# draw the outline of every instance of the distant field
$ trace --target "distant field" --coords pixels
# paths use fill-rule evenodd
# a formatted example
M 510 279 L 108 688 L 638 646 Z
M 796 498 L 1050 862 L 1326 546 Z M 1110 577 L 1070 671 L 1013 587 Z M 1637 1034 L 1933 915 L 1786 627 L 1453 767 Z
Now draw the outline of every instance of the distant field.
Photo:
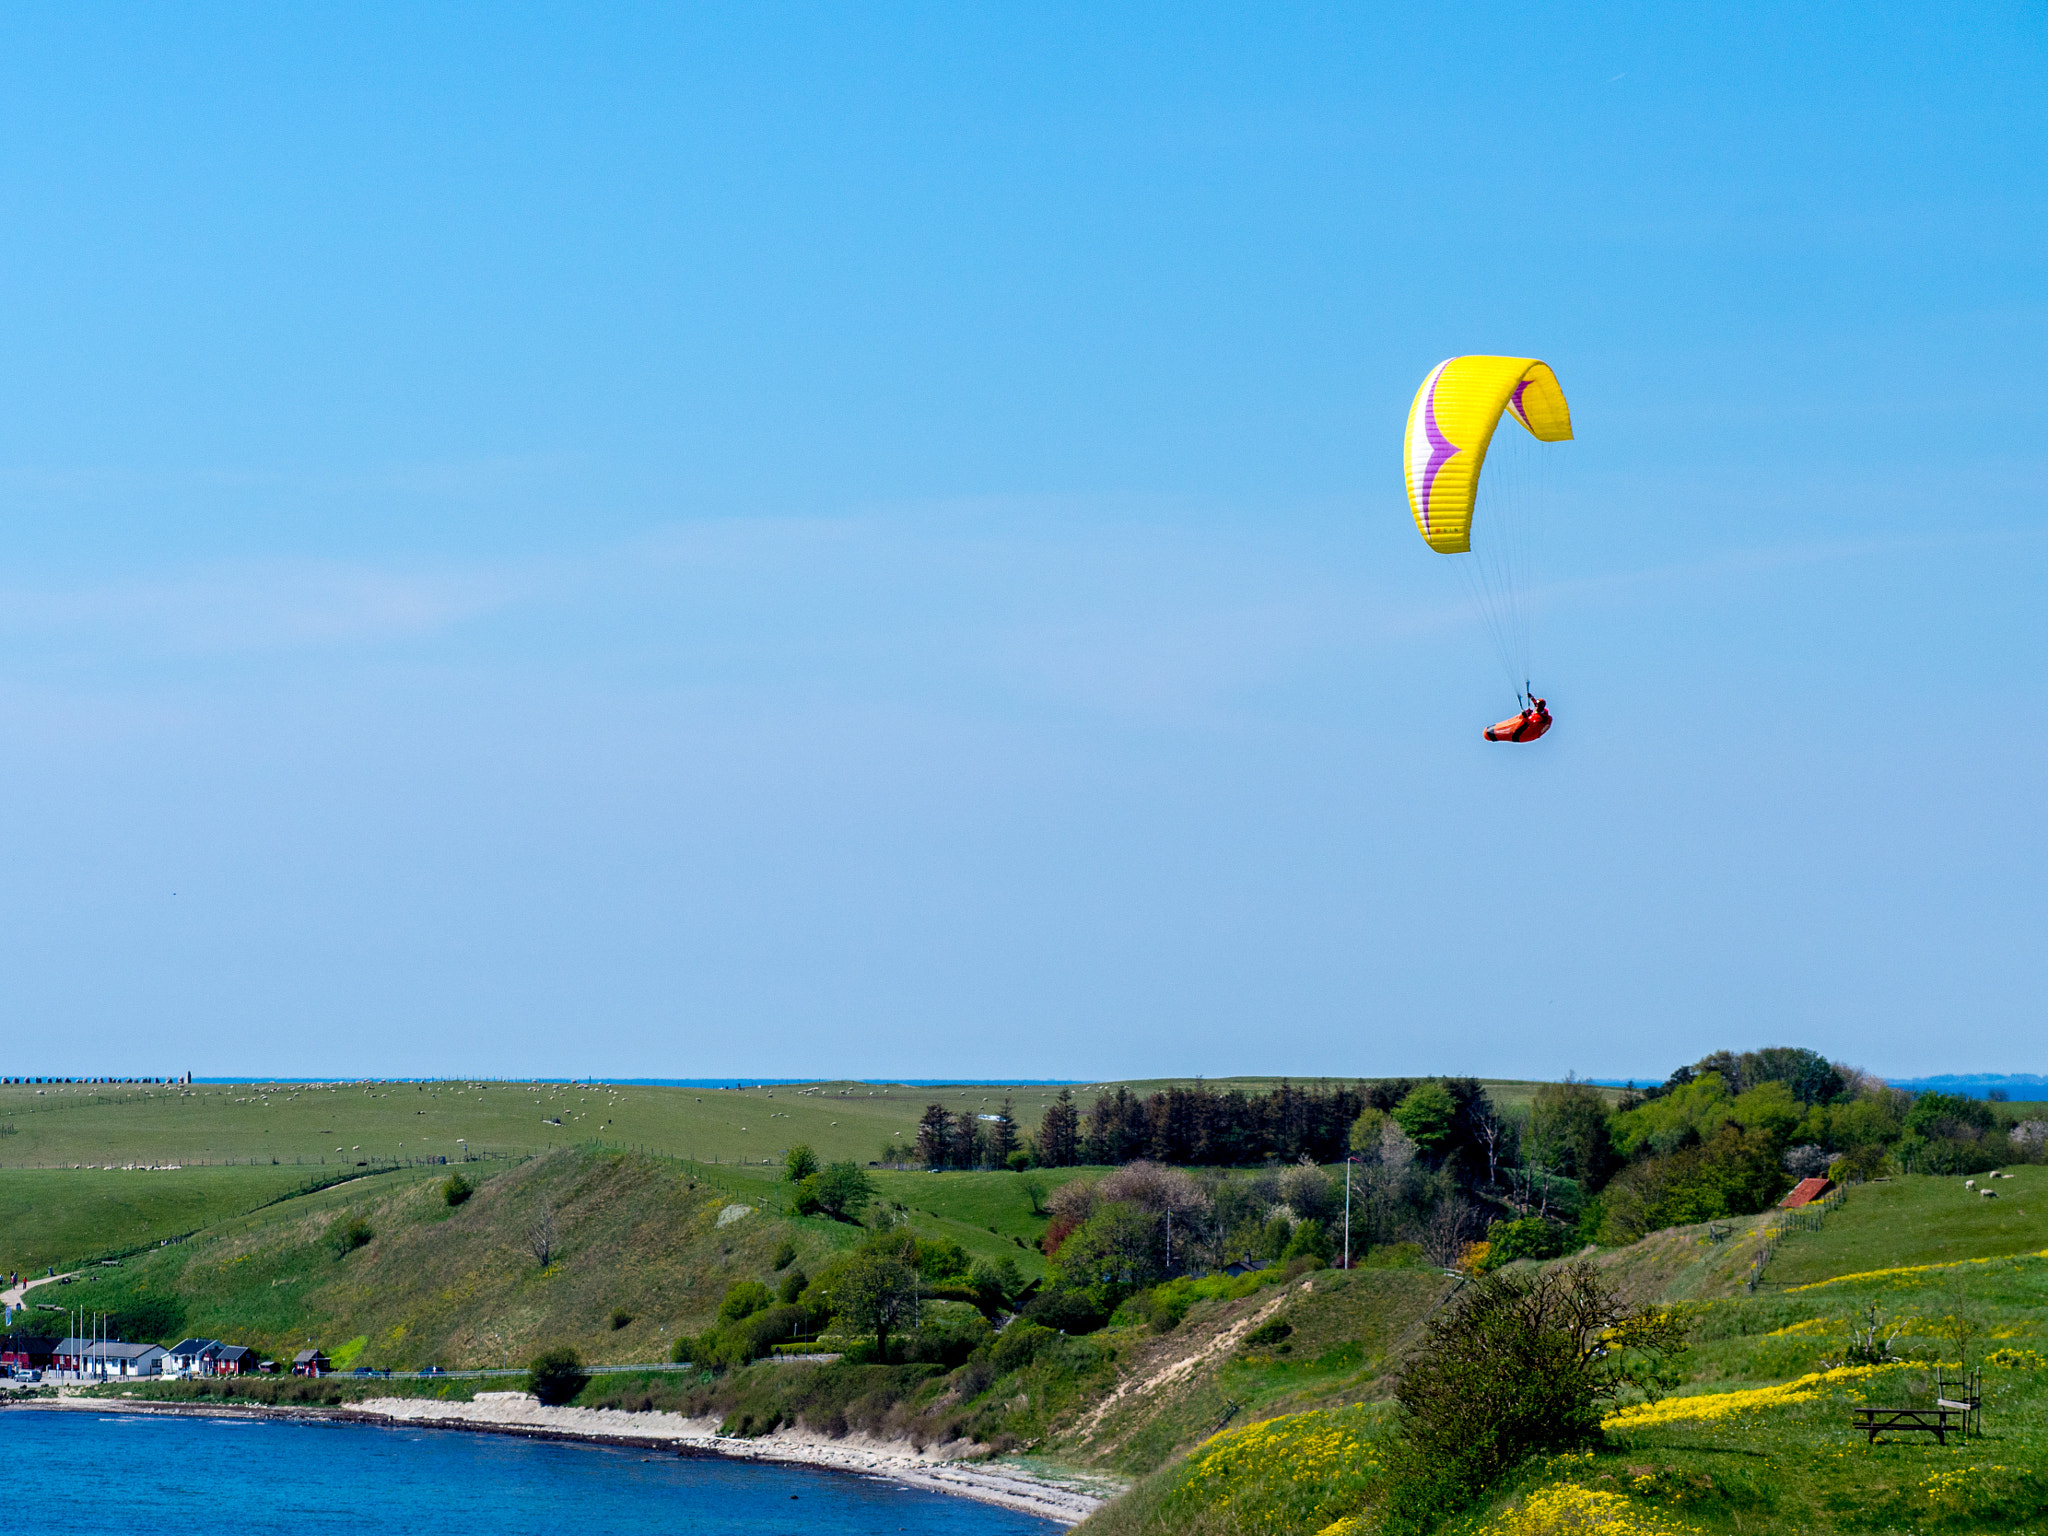
M 338 1085 L 0 1086 L 0 1168 L 143 1162 L 187 1164 L 252 1159 L 304 1166 L 468 1154 L 523 1155 L 595 1142 L 706 1162 L 772 1164 L 794 1143 L 804 1141 L 826 1159 L 878 1160 L 886 1146 L 910 1144 L 925 1106 L 937 1102 L 956 1112 L 995 1113 L 1009 1094 L 1020 1126 L 1032 1132 L 1059 1090 L 1040 1087 L 882 1088 L 845 1082 L 737 1090 L 453 1081 Z M 1121 1086 L 1141 1095 L 1191 1079 L 1084 1085 L 1073 1092 L 1083 1107 Z M 1487 1086 L 1503 1106 L 1525 1105 L 1539 1084 L 1501 1081 Z M 1282 1079 L 1211 1080 L 1209 1086 L 1267 1092 Z
M 1906 1266 L 2039 1252 L 2048 1248 L 2048 1166 L 2022 1165 L 2014 1178 L 1997 1180 L 1998 1198 L 1992 1201 L 1964 1189 L 1962 1178 L 1905 1176 L 1855 1187 L 1843 1207 L 1828 1217 L 1821 1232 L 1793 1234 L 1782 1243 L 1764 1278 L 1770 1287 L 1792 1287 L 1838 1276 Z
M 259 1167 L 210 1167 L 174 1171 L 0 1170 L 0 1270 L 40 1275 L 49 1266 L 63 1270 L 87 1258 L 148 1245 L 236 1217 L 305 1185 L 319 1170 L 267 1165 Z

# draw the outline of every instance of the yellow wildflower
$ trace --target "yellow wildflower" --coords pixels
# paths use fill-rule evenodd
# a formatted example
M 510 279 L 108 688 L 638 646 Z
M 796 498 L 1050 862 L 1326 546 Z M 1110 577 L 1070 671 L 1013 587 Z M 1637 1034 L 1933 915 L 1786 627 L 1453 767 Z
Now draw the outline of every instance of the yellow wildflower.
M 2030 1253 L 1908 1266 L 1842 1275 L 1819 1281 L 1787 1288 L 1785 1295 L 1844 1283 L 1897 1276 L 1917 1274 L 1964 1267 L 1968 1265 L 1982 1265 L 2034 1258 L 2048 1258 L 2048 1249 L 2035 1253 Z
M 1535 1491 L 1484 1527 L 1483 1536 L 1697 1536 L 1696 1528 L 1669 1523 L 1638 1508 L 1620 1494 L 1568 1484 L 1560 1484 Z
M 1735 1412 L 1784 1406 L 1813 1398 L 1836 1386 L 1865 1378 L 1880 1371 L 1897 1369 L 1897 1365 L 1846 1366 L 1802 1376 L 1789 1382 L 1763 1388 L 1671 1398 L 1625 1407 L 1603 1419 L 1603 1428 L 1629 1430 L 1675 1422 L 1719 1418 Z

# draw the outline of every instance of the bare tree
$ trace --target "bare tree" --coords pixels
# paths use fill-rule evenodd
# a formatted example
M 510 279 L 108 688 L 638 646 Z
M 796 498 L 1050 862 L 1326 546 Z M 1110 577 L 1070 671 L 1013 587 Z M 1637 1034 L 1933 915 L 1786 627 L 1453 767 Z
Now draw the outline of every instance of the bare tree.
M 557 1236 L 551 1207 L 543 1204 L 538 1215 L 528 1228 L 526 1236 L 526 1247 L 543 1270 L 549 1265 L 557 1244 Z
M 1421 1224 L 1420 1241 L 1425 1255 L 1432 1263 L 1444 1268 L 1454 1267 L 1468 1244 L 1472 1242 L 1480 1229 L 1479 1212 L 1463 1198 L 1453 1196 L 1438 1202 Z
M 1519 1138 L 1517 1125 L 1483 1096 L 1478 1111 L 1473 1118 L 1473 1129 L 1486 1153 L 1488 1165 L 1488 1189 L 1497 1188 L 1500 1169 L 1503 1163 L 1511 1160 L 1512 1151 Z

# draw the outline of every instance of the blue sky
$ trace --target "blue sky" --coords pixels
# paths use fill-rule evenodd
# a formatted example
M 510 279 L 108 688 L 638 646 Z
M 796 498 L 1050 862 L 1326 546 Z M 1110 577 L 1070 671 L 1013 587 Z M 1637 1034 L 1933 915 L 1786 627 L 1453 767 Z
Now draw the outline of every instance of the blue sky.
M 0 994 L 10 1071 L 697 1075 L 1657 1074 L 1717 1046 L 1804 1043 L 1886 1073 L 2043 1070 L 2048 414 L 2037 364 L 2048 338 L 2048 25 L 2039 6 L 1562 8 L 569 7 L 0 9 Z M 1431 364 L 1468 350 L 1544 356 L 1559 372 L 1579 434 L 1554 463 L 1536 662 L 1560 725 L 1528 750 L 1478 740 L 1512 695 L 1461 592 L 1407 519 L 1398 456 L 1408 397 Z

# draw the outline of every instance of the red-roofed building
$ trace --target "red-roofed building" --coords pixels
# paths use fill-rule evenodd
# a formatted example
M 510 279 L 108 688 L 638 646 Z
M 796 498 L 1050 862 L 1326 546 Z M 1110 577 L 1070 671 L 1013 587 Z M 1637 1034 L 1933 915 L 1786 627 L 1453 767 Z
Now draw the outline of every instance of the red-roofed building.
M 1814 1177 L 1802 1180 L 1778 1203 L 1781 1208 L 1791 1209 L 1806 1205 L 1825 1196 L 1833 1187 L 1832 1181 L 1823 1177 Z

